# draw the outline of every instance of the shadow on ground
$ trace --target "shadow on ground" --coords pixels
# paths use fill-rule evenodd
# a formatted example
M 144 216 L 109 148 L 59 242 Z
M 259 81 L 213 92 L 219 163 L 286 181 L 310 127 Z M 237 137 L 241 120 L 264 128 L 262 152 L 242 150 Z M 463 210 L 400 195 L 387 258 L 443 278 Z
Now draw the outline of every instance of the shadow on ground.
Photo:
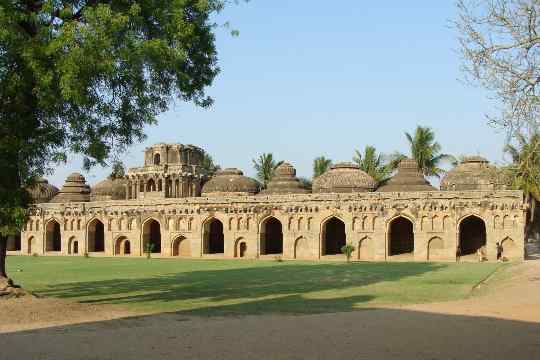
M 391 360 L 454 359 L 518 359 L 522 360 L 537 359 L 540 348 L 540 324 L 489 318 L 446 315 L 404 310 L 372 309 L 368 311 L 334 314 L 295 316 L 278 316 L 270 315 L 233 318 L 210 318 L 190 317 L 176 313 L 146 316 L 7 334 L 0 335 L 0 347 L 4 358 L 69 360 L 88 359 L 236 359 L 354 359 L 358 358 Z M 343 307 L 363 299 L 351 298 L 343 302 Z M 259 305 L 267 306 L 264 300 Z M 308 302 L 306 306 L 314 305 Z
M 159 311 L 174 311 L 181 310 L 200 315 L 226 315 L 272 313 L 312 313 L 337 312 L 354 310 L 356 305 L 374 300 L 377 295 L 362 292 L 362 287 L 378 284 L 396 282 L 396 296 L 407 296 L 407 288 L 399 289 L 399 280 L 420 276 L 428 272 L 433 273 L 444 269 L 449 265 L 432 263 L 356 264 L 310 264 L 285 263 L 272 266 L 183 272 L 148 278 L 118 279 L 59 284 L 50 286 L 39 292 L 43 296 L 77 300 L 85 303 L 126 304 Z M 423 284 L 432 286 L 431 290 L 443 289 L 459 282 L 446 276 L 439 279 L 435 276 L 430 281 L 422 280 Z M 317 293 L 316 298 L 309 298 L 309 294 Z M 420 299 L 412 298 L 409 303 Z

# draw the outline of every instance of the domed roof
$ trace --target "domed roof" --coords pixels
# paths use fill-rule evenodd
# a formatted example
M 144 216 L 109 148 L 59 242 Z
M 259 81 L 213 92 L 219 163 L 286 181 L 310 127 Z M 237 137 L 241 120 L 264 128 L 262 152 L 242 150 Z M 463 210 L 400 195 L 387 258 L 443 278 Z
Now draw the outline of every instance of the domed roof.
M 441 181 L 441 190 L 450 191 L 454 190 L 458 191 L 473 190 L 489 190 L 504 189 L 506 186 L 503 178 L 499 175 L 496 167 L 489 164 L 488 160 L 479 156 L 465 157 L 460 164 L 446 174 Z
M 126 188 L 125 186 L 127 182 L 126 180 L 120 178 L 116 179 L 109 178 L 106 179 L 94 185 L 91 189 L 91 195 L 90 197 L 92 201 L 115 200 L 121 200 L 126 199 Z
M 56 203 L 71 202 L 86 202 L 90 201 L 90 187 L 86 183 L 86 181 L 83 175 L 79 173 L 71 173 L 66 179 L 65 183 L 60 191 L 50 202 Z
M 401 192 L 424 191 L 435 191 L 436 189 L 432 186 L 428 182 L 420 171 L 417 162 L 413 159 L 405 159 L 400 162 L 396 175 L 391 178 L 388 182 L 377 190 L 379 192 Z
M 202 196 L 238 195 L 253 195 L 257 193 L 259 188 L 258 184 L 255 180 L 245 176 L 241 170 L 234 168 L 230 168 L 218 171 L 217 171 L 215 175 L 207 182 L 204 185 L 202 189 Z
M 269 195 L 274 194 L 303 194 L 311 192 L 304 187 L 300 181 L 296 176 L 296 170 L 291 164 L 284 162 L 276 168 L 274 175 L 271 180 L 268 184 L 266 189 L 261 192 L 261 194 Z
M 44 203 L 49 202 L 52 198 L 58 194 L 59 189 L 52 185 L 48 183 L 46 179 L 42 178 L 38 178 L 35 183 L 35 184 L 27 188 L 27 190 L 31 198 L 33 203 Z
M 341 193 L 364 192 L 369 192 L 375 190 L 377 183 L 372 177 L 365 172 L 361 170 L 359 166 L 353 163 L 339 163 L 331 167 L 331 169 L 323 174 L 315 178 L 313 182 L 313 191 L 316 193 Z

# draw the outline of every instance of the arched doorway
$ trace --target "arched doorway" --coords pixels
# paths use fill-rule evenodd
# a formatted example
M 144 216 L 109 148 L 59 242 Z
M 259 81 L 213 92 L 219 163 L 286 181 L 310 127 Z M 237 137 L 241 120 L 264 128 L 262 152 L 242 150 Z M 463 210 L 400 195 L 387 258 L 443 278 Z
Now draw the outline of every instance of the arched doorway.
M 374 257 L 374 243 L 370 237 L 365 237 L 359 241 L 358 246 L 357 253 L 358 251 L 358 260 L 364 261 L 367 260 L 372 260 Z
M 311 257 L 310 248 L 309 243 L 307 239 L 303 237 L 299 237 L 295 242 L 294 254 L 294 258 L 297 259 L 307 259 Z
M 235 243 L 235 251 L 234 255 L 235 257 L 244 258 L 246 255 L 247 249 L 247 245 L 244 239 L 243 238 L 239 238 Z
M 283 236 L 282 225 L 280 221 L 274 217 L 270 217 L 264 221 L 261 227 L 261 255 L 272 255 L 283 254 Z
M 149 179 L 147 182 L 146 187 L 146 192 L 155 192 L 156 190 L 156 185 L 154 180 L 153 179 Z
M 440 260 L 444 259 L 444 242 L 442 238 L 438 237 L 433 237 L 428 243 L 427 256 L 427 260 L 429 261 Z
M 60 224 L 56 220 L 52 220 L 47 223 L 46 230 L 46 251 L 51 252 L 61 252 L 61 235 Z
M 174 240 L 173 245 L 173 250 L 172 252 L 173 256 L 184 257 L 191 257 L 191 250 L 190 241 L 184 237 L 183 236 L 179 236 Z
M 388 234 L 388 240 L 389 256 L 403 255 L 408 254 L 414 254 L 414 226 L 412 222 L 408 219 L 404 217 L 400 216 L 393 220 L 390 224 Z
M 461 256 L 474 255 L 480 250 L 483 256 L 485 256 L 486 236 L 486 229 L 485 222 L 479 217 L 473 215 L 461 220 L 459 227 L 459 244 Z
M 32 255 L 32 251 L 34 250 L 34 237 L 30 237 L 27 241 L 27 253 L 28 255 Z
M 146 254 L 149 250 L 152 253 L 161 253 L 161 234 L 160 223 L 153 219 L 151 219 L 144 223 L 143 228 L 143 250 Z
M 224 242 L 223 223 L 219 220 L 214 218 L 205 223 L 204 229 L 205 231 L 204 242 L 204 254 L 224 254 Z
M 88 247 L 88 252 L 105 252 L 104 225 L 99 219 L 93 219 L 88 225 L 87 231 Z
M 346 245 L 346 238 L 345 223 L 341 220 L 335 217 L 333 217 L 324 223 L 322 231 L 322 255 L 334 255 L 341 254 L 342 247 Z
M 115 245 L 115 255 L 130 255 L 131 253 L 131 244 L 129 240 L 124 236 L 121 236 L 116 240 Z
M 78 242 L 75 237 L 71 237 L 69 240 L 68 245 L 68 254 L 72 255 L 76 255 L 79 253 L 79 249 Z

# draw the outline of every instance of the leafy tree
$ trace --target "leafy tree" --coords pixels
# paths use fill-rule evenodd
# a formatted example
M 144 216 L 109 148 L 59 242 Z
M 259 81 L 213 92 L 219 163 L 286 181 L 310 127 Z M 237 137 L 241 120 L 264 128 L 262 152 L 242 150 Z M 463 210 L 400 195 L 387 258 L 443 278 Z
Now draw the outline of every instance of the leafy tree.
M 206 179 L 210 179 L 217 171 L 221 170 L 221 167 L 219 165 L 215 164 L 213 159 L 211 155 L 205 152 L 202 161 L 202 172 Z
M 475 83 L 480 85 L 492 93 L 492 97 L 500 103 L 501 114 L 488 116 L 491 121 L 506 128 L 512 133 L 530 127 L 534 129 L 539 125 L 540 91 L 540 52 L 536 50 L 540 44 L 540 2 L 536 0 L 459 0 L 457 4 L 458 8 L 458 15 L 455 26 L 458 33 L 463 64 L 462 68 L 467 77 Z
M 538 210 L 537 203 L 540 199 L 540 132 L 534 131 L 527 137 L 520 133 L 516 133 L 516 145 L 508 144 L 504 149 L 505 153 L 509 154 L 512 159 L 512 164 L 503 169 L 511 182 L 513 188 L 524 191 L 525 200 L 529 207 L 527 221 L 525 229 L 527 236 L 531 235 L 533 228 L 539 225 L 534 226 L 537 219 L 536 214 Z
M 111 175 L 110 173 L 109 178 L 113 180 L 118 179 L 122 179 L 125 175 L 125 168 L 122 162 L 116 159 L 113 163 Z
M 263 189 L 265 189 L 272 178 L 277 167 L 283 163 L 283 161 L 279 161 L 274 160 L 272 153 L 262 153 L 257 160 L 253 159 L 252 162 L 257 175 L 257 179 L 261 184 Z
M 44 175 L 56 161 L 66 160 L 68 153 L 83 154 L 86 169 L 95 164 L 104 164 L 109 155 L 121 151 L 134 142 L 144 139 L 143 127 L 156 123 L 156 115 L 166 110 L 172 100 L 191 101 L 202 107 L 209 107 L 213 100 L 205 95 L 205 90 L 213 81 L 218 72 L 214 30 L 211 15 L 223 9 L 227 0 L 172 0 L 168 1 L 116 0 L 16 0 L 0 2 L 0 117 L 0 202 L 2 206 L 0 227 L 12 231 L 16 226 L 22 210 L 27 207 L 28 198 L 23 189 L 34 179 Z M 3 235 L 0 248 L 5 247 Z
M 361 169 L 375 179 L 377 182 L 382 183 L 388 179 L 395 168 L 392 168 L 393 164 L 390 160 L 390 163 L 383 154 L 378 154 L 375 147 L 369 145 L 365 147 L 363 155 L 359 150 L 355 150 L 355 154 L 353 160 Z
M 430 176 L 440 177 L 444 170 L 439 166 L 445 161 L 451 162 L 455 159 L 450 155 L 441 153 L 441 147 L 439 143 L 435 141 L 435 135 L 432 129 L 428 127 L 417 126 L 414 135 L 412 135 L 406 132 L 405 134 L 410 146 L 411 157 L 416 160 L 421 171 L 425 176 L 432 177 Z
M 321 156 L 314 159 L 313 168 L 314 178 L 319 176 L 323 174 L 329 170 L 332 165 L 332 160 L 329 159 L 323 156 Z

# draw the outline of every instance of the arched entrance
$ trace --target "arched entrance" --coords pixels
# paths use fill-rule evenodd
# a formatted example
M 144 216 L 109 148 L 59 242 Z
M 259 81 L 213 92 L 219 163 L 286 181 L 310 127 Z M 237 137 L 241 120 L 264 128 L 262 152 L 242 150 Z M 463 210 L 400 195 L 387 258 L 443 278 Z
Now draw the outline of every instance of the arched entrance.
M 295 247 L 294 258 L 297 259 L 307 259 L 311 257 L 310 249 L 308 240 L 303 237 L 299 237 L 295 242 Z
M 389 256 L 393 256 L 409 254 L 412 255 L 414 252 L 414 226 L 412 222 L 408 219 L 404 217 L 400 216 L 395 219 L 390 223 L 388 233 L 388 243 Z
M 79 252 L 79 247 L 78 242 L 75 237 L 71 237 L 68 243 L 68 254 L 73 255 L 77 255 Z
M 480 250 L 485 257 L 486 235 L 486 229 L 485 222 L 479 217 L 473 215 L 461 220 L 459 227 L 459 244 L 461 256 L 474 255 Z
M 345 223 L 341 220 L 335 217 L 331 217 L 323 226 L 322 233 L 322 255 L 333 255 L 342 254 L 341 250 L 346 244 L 346 238 Z
M 150 250 L 151 253 L 161 253 L 161 234 L 160 223 L 154 219 L 150 219 L 144 223 L 143 228 L 143 252 L 147 253 Z
M 175 240 L 174 239 L 172 252 L 173 256 L 184 257 L 191 257 L 191 248 L 190 241 L 184 237 L 183 236 L 179 236 Z
M 104 225 L 99 219 L 93 219 L 88 225 L 87 230 L 88 248 L 88 252 L 105 252 L 104 229 Z
M 46 230 L 46 251 L 51 252 L 61 252 L 61 235 L 60 224 L 56 220 L 52 220 L 47 223 Z
M 236 257 L 243 258 L 246 256 L 247 250 L 247 245 L 244 239 L 243 238 L 239 238 L 235 243 L 235 251 L 234 256 Z
M 263 222 L 261 226 L 261 255 L 272 255 L 283 254 L 283 236 L 282 225 L 280 221 L 274 217 L 270 217 Z
M 370 237 L 365 237 L 359 241 L 358 246 L 357 253 L 358 251 L 358 260 L 364 261 L 367 260 L 372 260 L 374 257 L 374 243 Z
M 27 253 L 28 255 L 32 255 L 32 251 L 34 250 L 34 241 L 35 243 L 34 237 L 30 237 L 27 241 Z
M 427 256 L 427 260 L 429 261 L 440 260 L 444 259 L 444 242 L 442 238 L 438 237 L 433 237 L 428 243 Z
M 115 245 L 115 255 L 130 255 L 131 253 L 131 244 L 129 240 L 124 236 L 121 236 L 116 240 Z
M 205 233 L 204 240 L 204 254 L 224 254 L 224 242 L 223 223 L 219 220 L 214 218 L 205 223 L 204 229 Z

